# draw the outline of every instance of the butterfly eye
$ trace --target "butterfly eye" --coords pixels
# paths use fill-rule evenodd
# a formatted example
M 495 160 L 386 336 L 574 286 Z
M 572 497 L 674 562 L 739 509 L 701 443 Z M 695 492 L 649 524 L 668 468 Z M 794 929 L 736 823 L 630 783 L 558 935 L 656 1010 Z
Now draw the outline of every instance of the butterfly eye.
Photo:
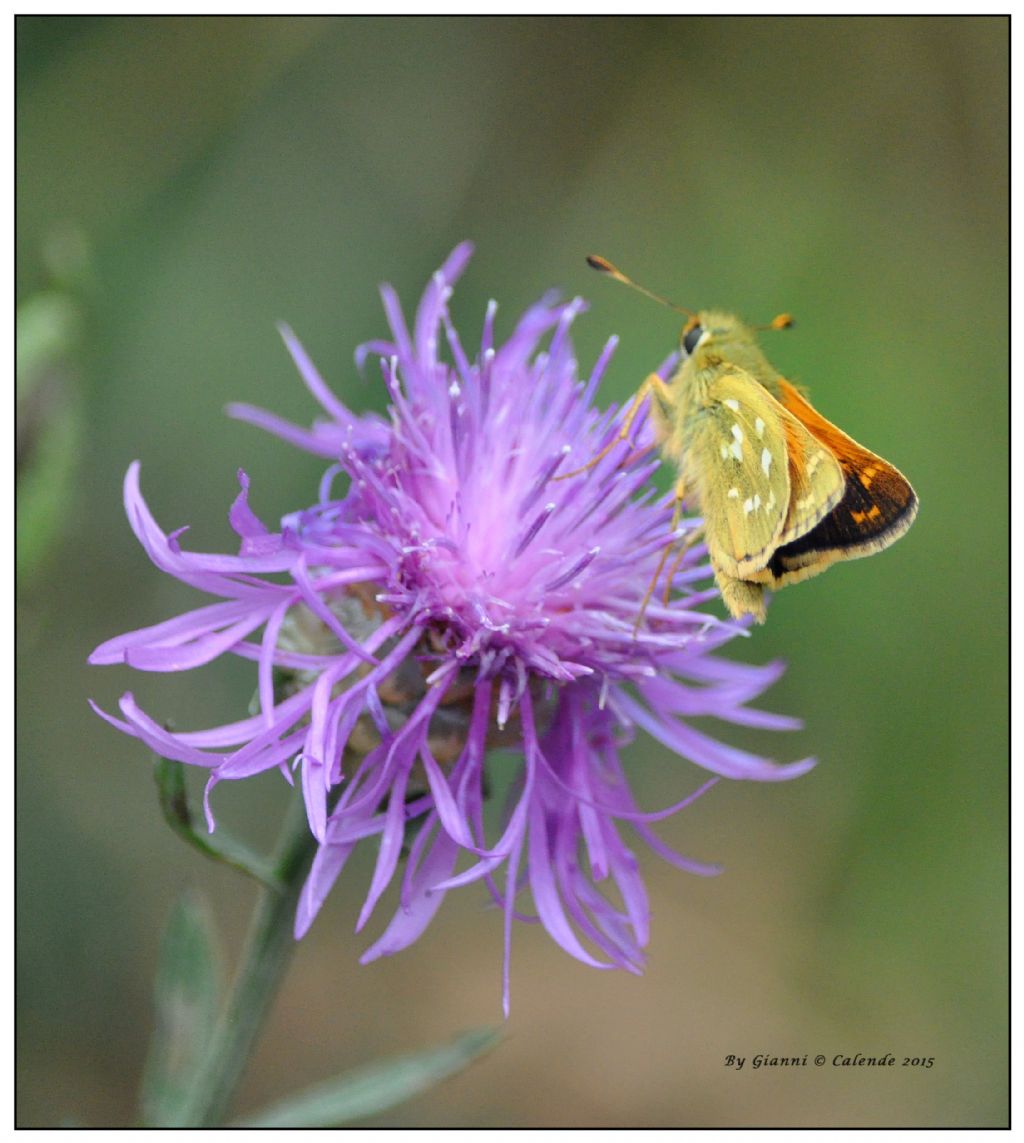
M 683 341 L 683 347 L 686 353 L 690 356 L 694 351 L 698 342 L 705 332 L 702 326 L 698 324 L 692 327 L 685 335 Z

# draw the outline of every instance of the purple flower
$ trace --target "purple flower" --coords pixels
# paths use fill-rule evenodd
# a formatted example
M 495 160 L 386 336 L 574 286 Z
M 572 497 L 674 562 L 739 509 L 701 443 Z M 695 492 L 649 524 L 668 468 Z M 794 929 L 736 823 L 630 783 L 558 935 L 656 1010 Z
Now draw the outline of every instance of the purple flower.
M 207 796 L 215 784 L 277 767 L 288 780 L 299 770 L 310 827 L 320 845 L 295 919 L 297 937 L 305 933 L 358 841 L 375 836 L 379 855 L 357 927 L 362 928 L 397 875 L 399 907 L 363 962 L 403 949 L 423 932 L 449 889 L 482 880 L 504 913 L 506 1012 L 511 925 L 527 888 L 540 921 L 566 952 L 591 965 L 640 971 L 648 932 L 647 893 L 627 835 L 635 835 L 669 862 L 697 874 L 717 872 L 670 850 L 650 825 L 687 805 L 722 777 L 773 781 L 805 773 L 813 758 L 782 766 L 725 745 L 691 727 L 691 715 L 775 730 L 798 724 L 746 706 L 779 676 L 781 664 L 754 667 L 714 657 L 713 651 L 744 628 L 699 610 L 714 594 L 701 548 L 691 548 L 673 573 L 676 598 L 666 605 L 659 591 L 634 632 L 645 591 L 670 533 L 671 501 L 652 492 L 651 430 L 645 423 L 589 470 L 560 482 L 553 477 L 583 465 L 615 437 L 620 420 L 591 406 L 615 342 L 610 340 L 586 383 L 579 382 L 568 330 L 584 304 L 546 298 L 528 310 L 504 345 L 494 345 L 495 304 L 488 306 L 479 352 L 470 358 L 450 322 L 446 301 L 471 252 L 464 243 L 432 278 L 409 331 L 393 290 L 382 290 L 393 338 L 361 347 L 356 361 L 378 356 L 392 404 L 390 422 L 353 414 L 333 396 L 290 331 L 282 331 L 297 367 L 330 418 L 307 432 L 259 410 L 237 405 L 232 412 L 334 462 L 325 472 L 315 506 L 287 517 L 273 533 L 252 513 L 246 476 L 228 518 L 241 539 L 238 555 L 191 554 L 157 525 L 140 494 L 137 463 L 126 474 L 125 503 L 131 526 L 155 565 L 221 601 L 102 644 L 89 660 L 155 671 L 187 670 L 230 652 L 256 663 L 258 714 L 199 733 L 169 733 L 125 694 L 109 722 L 166 757 L 209 769 Z M 645 814 L 633 800 L 619 750 L 639 728 L 713 776 L 673 807 Z M 511 750 L 513 775 L 499 825 L 485 825 L 488 750 Z

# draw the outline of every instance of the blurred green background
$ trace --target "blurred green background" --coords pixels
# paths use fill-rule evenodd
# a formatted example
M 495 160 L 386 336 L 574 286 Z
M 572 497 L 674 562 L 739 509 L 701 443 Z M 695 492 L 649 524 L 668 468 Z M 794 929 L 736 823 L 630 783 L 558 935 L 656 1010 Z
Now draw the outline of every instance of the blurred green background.
M 587 271 L 582 256 L 594 250 L 687 307 L 720 305 L 762 322 L 784 308 L 798 315 L 794 333 L 770 336 L 769 355 L 831 419 L 909 474 L 923 503 L 914 530 L 882 557 L 840 567 L 775 599 L 767 626 L 730 651 L 756 663 L 783 656 L 790 669 L 761 704 L 807 719 L 795 736 L 722 730 L 731 741 L 786 759 L 817 754 L 814 773 L 779 787 L 726 783 L 659 832 L 686 853 L 726 864 L 720 879 L 690 878 L 644 853 L 654 918 L 647 975 L 597 973 L 569 959 L 535 926 L 516 931 L 508 1041 L 462 1076 L 372 1123 L 433 1126 L 996 1125 L 1006 1124 L 1007 208 L 1008 21 L 1001 18 L 356 19 L 18 18 L 18 298 L 42 379 L 19 404 L 25 447 L 18 632 L 18 1114 L 21 1125 L 129 1123 L 151 1023 L 150 989 L 160 928 L 178 891 L 197 883 L 210 895 L 233 958 L 253 897 L 247 884 L 184 847 L 160 821 L 147 753 L 88 712 L 87 695 L 111 709 L 129 687 L 156 716 L 190 728 L 237 718 L 255 686 L 249 664 L 217 665 L 175 678 L 84 665 L 98 641 L 196 605 L 200 597 L 153 570 L 129 532 L 119 500 L 125 466 L 141 458 L 143 491 L 166 529 L 190 523 L 189 546 L 222 551 L 235 544 L 226 519 L 240 465 L 253 477 L 253 507 L 267 521 L 313 500 L 321 463 L 222 415 L 227 401 L 250 401 L 306 424 L 315 412 L 274 331 L 287 319 L 341 396 L 357 409 L 384 408 L 383 386 L 355 374 L 353 347 L 386 331 L 375 287 L 387 278 L 409 306 L 455 242 L 472 237 L 478 251 L 453 301 L 465 345 L 474 345 L 487 298 L 497 297 L 505 333 L 522 307 L 553 285 L 592 301 L 576 332 L 584 371 L 612 331 L 622 336 L 600 400 L 621 400 L 676 342 L 677 317 Z M 500 919 L 474 888 L 450 896 L 424 939 L 400 956 L 360 969 L 353 926 L 373 858 L 367 853 L 344 876 L 296 959 L 238 1100 L 241 1111 L 357 1064 L 499 1021 Z M 220 819 L 261 843 L 272 838 L 286 791 L 275 775 L 217 791 Z M 933 1068 L 729 1071 L 726 1054 L 934 1056 Z M 649 742 L 638 742 L 629 758 L 641 804 L 663 806 L 694 786 L 694 773 Z

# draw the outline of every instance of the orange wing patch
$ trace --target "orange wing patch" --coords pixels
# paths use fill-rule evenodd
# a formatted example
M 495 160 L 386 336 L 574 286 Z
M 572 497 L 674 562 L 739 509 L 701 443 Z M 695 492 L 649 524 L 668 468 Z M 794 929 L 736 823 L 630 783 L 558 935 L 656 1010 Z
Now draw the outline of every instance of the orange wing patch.
M 749 578 L 773 587 L 799 581 L 819 573 L 836 561 L 862 557 L 884 549 L 904 534 L 913 522 L 918 509 L 918 499 L 908 481 L 895 467 L 857 443 L 816 411 L 791 383 L 781 379 L 778 383 L 778 400 L 839 462 L 845 481 L 842 498 L 836 506 L 808 532 L 779 547 L 763 571 Z

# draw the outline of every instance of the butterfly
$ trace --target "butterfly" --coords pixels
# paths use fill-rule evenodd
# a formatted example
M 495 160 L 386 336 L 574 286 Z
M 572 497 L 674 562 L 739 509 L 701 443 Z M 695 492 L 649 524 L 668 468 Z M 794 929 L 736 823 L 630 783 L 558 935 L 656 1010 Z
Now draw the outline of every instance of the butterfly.
M 716 582 L 727 609 L 736 618 L 749 615 L 762 624 L 766 616 L 764 593 L 815 576 L 836 562 L 870 555 L 891 545 L 909 529 L 918 511 L 918 499 L 909 482 L 894 466 L 862 446 L 817 412 L 801 391 L 772 367 L 758 344 L 757 328 L 724 311 L 682 311 L 690 317 L 681 334 L 682 361 L 668 383 L 655 373 L 648 376 L 629 404 L 618 436 L 584 467 L 589 468 L 627 436 L 647 397 L 660 454 L 675 468 L 673 533 L 678 527 L 684 502 L 694 503 L 703 514 L 703 532 Z M 605 259 L 591 255 L 589 265 L 675 309 L 680 309 L 630 280 Z M 641 618 L 673 546 L 667 544 L 641 609 Z M 768 328 L 781 329 L 793 324 L 789 315 L 779 315 Z

